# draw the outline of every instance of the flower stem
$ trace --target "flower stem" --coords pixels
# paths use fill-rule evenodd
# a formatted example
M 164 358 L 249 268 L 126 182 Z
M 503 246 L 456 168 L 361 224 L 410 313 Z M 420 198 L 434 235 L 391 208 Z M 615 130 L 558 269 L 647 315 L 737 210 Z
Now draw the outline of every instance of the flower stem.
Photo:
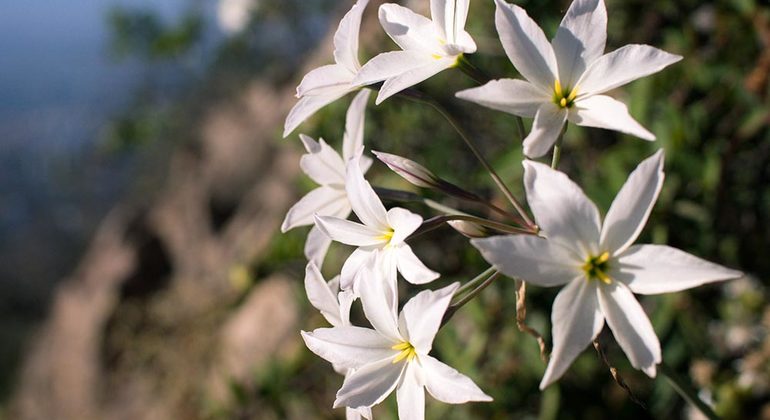
M 437 228 L 448 221 L 457 220 L 465 221 L 477 224 L 481 226 L 493 229 L 504 234 L 520 234 L 537 235 L 536 231 L 523 229 L 518 228 L 501 223 L 465 214 L 456 213 L 453 214 L 438 216 L 426 220 L 409 238 L 410 239 L 433 230 Z
M 516 115 L 515 119 L 517 127 L 521 142 L 523 142 L 526 137 L 526 133 L 523 121 L 521 117 L 517 116 Z
M 485 84 L 492 79 L 477 67 L 470 62 L 464 54 L 461 54 L 457 60 L 457 68 L 461 70 L 466 75 L 477 83 L 481 85 Z
M 702 415 L 711 420 L 718 420 L 720 417 L 714 412 L 712 408 L 700 399 L 695 391 L 665 363 L 662 363 L 658 366 L 660 375 L 664 376 L 679 395 L 698 410 Z
M 442 326 L 448 322 L 457 310 L 461 308 L 465 304 L 476 296 L 482 291 L 496 280 L 501 274 L 497 271 L 493 271 L 491 275 L 479 285 L 456 302 L 449 305 L 445 313 L 441 324 Z M 487 273 L 488 270 L 478 277 L 484 278 L 483 275 Z M 473 279 L 470 283 L 477 279 Z
M 493 267 L 490 267 L 471 280 L 467 282 L 455 291 L 454 295 L 459 296 L 474 287 L 483 280 L 495 272 L 497 270 Z
M 551 167 L 552 169 L 556 169 L 560 160 L 562 144 L 564 135 L 567 129 L 567 125 L 565 125 L 558 138 L 554 146 Z
M 481 154 L 470 139 L 466 132 L 462 129 L 452 115 L 440 104 L 434 99 L 414 90 L 403 90 L 400 95 L 406 98 L 429 105 L 445 118 L 452 128 L 456 131 L 467 146 L 489 174 L 499 189 L 513 206 L 527 227 L 535 229 L 536 225 L 532 221 L 524 210 L 522 206 L 516 199 L 508 188 L 496 172 Z

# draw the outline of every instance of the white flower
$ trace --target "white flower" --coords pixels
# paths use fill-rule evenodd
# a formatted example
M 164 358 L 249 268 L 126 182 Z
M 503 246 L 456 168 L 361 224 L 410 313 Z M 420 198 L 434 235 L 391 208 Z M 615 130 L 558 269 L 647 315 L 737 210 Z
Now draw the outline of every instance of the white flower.
M 488 107 L 524 117 L 534 118 L 533 129 L 524 141 L 524 153 L 532 158 L 544 155 L 556 141 L 566 121 L 579 125 L 615 130 L 652 141 L 656 137 L 631 117 L 625 105 L 603 93 L 637 79 L 657 72 L 683 58 L 646 45 L 628 45 L 604 55 L 607 18 L 604 0 L 574 0 L 564 17 L 552 42 L 548 42 L 543 32 L 521 7 L 496 0 L 496 26 L 503 46 L 511 62 L 526 80 L 503 79 L 492 81 L 483 86 L 458 92 L 456 96 Z
M 339 275 L 327 283 L 312 260 L 306 267 L 306 271 L 304 283 L 307 296 L 312 305 L 319 310 L 331 325 L 337 327 L 350 326 L 349 315 L 351 306 L 355 298 L 351 291 L 339 291 Z M 346 408 L 346 420 L 356 420 L 362 418 L 372 419 L 371 409 L 366 407 L 357 409 Z M 347 377 L 354 373 L 354 369 L 334 365 L 335 371 Z
M 404 7 L 391 3 L 381 5 L 379 11 L 379 19 L 384 30 L 402 50 L 379 54 L 364 65 L 353 82 L 360 85 L 367 85 L 384 81 L 376 100 L 376 104 L 397 93 L 457 64 L 458 58 L 464 53 L 472 53 L 476 51 L 476 44 L 464 28 L 468 12 L 469 0 L 430 0 L 432 21 Z
M 662 150 L 640 164 L 630 176 L 616 197 L 602 224 L 597 208 L 567 176 L 540 163 L 525 160 L 525 185 L 528 202 L 545 237 L 515 235 L 472 240 L 472 244 L 480 250 L 484 258 L 505 274 L 545 287 L 566 285 L 556 297 L 552 311 L 553 351 L 540 387 L 544 388 L 560 377 L 573 361 L 600 332 L 606 320 L 614 336 L 634 367 L 654 378 L 657 364 L 662 361 L 659 341 L 647 316 L 633 294 L 656 294 L 680 291 L 708 283 L 741 277 L 742 273 L 703 260 L 682 251 L 663 245 L 632 245 L 645 224 L 663 183 L 663 155 Z
M 307 194 L 288 211 L 280 229 L 285 232 L 295 227 L 314 224 L 314 214 L 326 215 L 347 218 L 351 210 L 345 189 L 346 162 L 363 150 L 364 113 L 370 91 L 365 90 L 358 93 L 347 110 L 346 123 L 341 156 L 321 139 L 317 142 L 305 135 L 299 135 L 308 153 L 302 156 L 300 163 L 302 170 L 320 186 Z M 314 226 L 310 231 L 305 246 L 305 256 L 319 267 L 321 267 L 331 240 Z M 361 171 L 367 171 L 372 162 L 370 158 L 363 156 L 360 159 Z
M 414 253 L 405 240 L 411 234 L 422 224 L 422 217 L 403 208 L 392 208 L 387 211 L 371 186 L 364 177 L 356 157 L 348 162 L 345 183 L 348 199 L 355 214 L 363 224 L 331 216 L 316 216 L 316 225 L 333 240 L 358 247 L 350 256 L 342 267 L 340 286 L 344 290 L 356 289 L 354 283 L 359 268 L 370 259 L 374 259 L 385 274 L 384 279 L 390 289 L 391 293 L 395 293 L 396 285 L 396 271 L 400 272 L 406 280 L 414 284 L 423 284 L 438 278 L 439 274 L 427 268 Z
M 362 15 L 369 0 L 359 0 L 341 20 L 333 39 L 335 64 L 322 66 L 313 70 L 306 74 L 297 89 L 298 102 L 291 110 L 285 121 L 283 137 L 287 136 L 298 126 L 320 109 L 353 91 L 359 89 L 360 85 L 351 83 L 361 67 L 358 57 L 359 42 L 358 38 Z
M 351 326 L 316 330 L 310 333 L 302 332 L 307 348 L 332 363 L 356 369 L 354 373 L 347 377 L 337 395 L 334 407 L 344 406 L 353 408 L 370 407 L 379 403 L 396 389 L 399 416 L 401 420 L 424 419 L 425 389 L 435 398 L 446 403 L 458 404 L 470 401 L 492 401 L 490 397 L 480 390 L 472 380 L 429 355 L 434 337 L 440 327 L 442 318 L 457 287 L 458 282 L 437 291 L 422 291 L 404 305 L 403 309 L 397 319 L 393 297 L 382 289 L 382 281 L 363 281 L 361 285 L 361 298 L 366 316 L 375 329 Z M 377 270 L 370 264 L 361 271 Z

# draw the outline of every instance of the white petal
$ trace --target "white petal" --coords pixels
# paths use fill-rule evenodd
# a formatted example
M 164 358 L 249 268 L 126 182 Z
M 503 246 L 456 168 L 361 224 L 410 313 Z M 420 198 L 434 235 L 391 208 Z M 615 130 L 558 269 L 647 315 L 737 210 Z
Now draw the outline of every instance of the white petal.
M 471 240 L 471 244 L 479 250 L 486 261 L 507 276 L 522 279 L 542 287 L 550 287 L 564 284 L 581 274 L 580 266 L 584 263 L 573 252 L 556 242 L 535 236 L 515 235 L 499 236 Z
M 348 93 L 359 88 L 351 85 L 349 86 L 340 86 L 332 92 L 322 95 L 305 96 L 301 98 L 290 111 L 285 121 L 284 126 L 283 137 L 285 138 L 292 132 L 302 123 L 309 118 L 320 109 L 329 104 L 344 96 Z
M 419 228 L 423 220 L 421 216 L 405 209 L 396 207 L 387 211 L 387 220 L 389 225 L 393 230 L 393 235 L 389 243 L 394 246 L 402 244 L 406 238 Z
M 542 30 L 528 15 L 521 7 L 509 4 L 501 0 L 496 0 L 495 24 L 505 51 L 514 66 L 528 81 L 545 90 L 552 90 L 557 76 L 557 61 L 553 50 Z
M 414 253 L 409 245 L 404 243 L 394 248 L 397 253 L 397 266 L 398 270 L 407 281 L 413 284 L 423 284 L 428 283 L 440 277 L 440 274 L 426 267 Z
M 469 0 L 431 0 L 430 4 L 431 12 L 431 16 L 438 34 L 449 44 L 455 44 L 459 38 L 459 35 L 463 32 L 469 8 Z
M 340 22 L 337 30 L 334 35 L 333 43 L 335 48 L 334 53 L 335 62 L 343 66 L 354 74 L 361 67 L 358 59 L 359 39 L 360 26 L 363 13 L 369 1 L 370 0 L 358 0 L 354 6 L 347 12 Z
M 343 66 L 335 64 L 331 65 L 325 65 L 312 70 L 304 76 L 300 84 L 297 88 L 297 97 L 312 96 L 322 96 L 335 94 L 343 89 L 349 89 L 355 74 Z
M 574 250 L 583 258 L 597 251 L 600 228 L 600 222 L 599 213 L 595 205 L 585 195 L 581 189 L 564 174 L 543 164 L 531 161 L 524 161 L 525 173 L 524 177 L 528 203 L 534 214 L 536 221 L 545 233 L 548 239 L 557 241 L 570 249 Z
M 381 234 L 389 230 L 389 226 L 387 222 L 387 213 L 385 208 L 377 195 L 369 183 L 365 179 L 357 158 L 354 158 L 347 162 L 347 169 L 345 185 L 349 201 L 353 210 L 360 220 L 368 227 L 377 231 Z
M 338 300 L 340 307 L 340 312 L 341 326 L 350 326 L 350 312 L 353 302 L 358 298 L 352 291 L 343 291 L 338 293 Z
M 564 87 L 573 87 L 588 66 L 603 54 L 606 40 L 607 13 L 603 0 L 575 0 L 571 4 L 560 25 L 552 44 L 558 62 L 560 83 Z
M 344 263 L 341 270 L 340 281 L 340 287 L 344 290 L 352 290 L 354 287 L 354 282 L 357 274 L 363 265 L 367 262 L 369 258 L 374 258 L 375 254 L 370 250 L 359 248 L 354 250 Z
M 560 378 L 574 360 L 600 332 L 604 323 L 604 318 L 600 310 L 595 285 L 590 283 L 582 276 L 573 280 L 559 292 L 554 302 L 551 316 L 552 324 L 553 348 L 548 365 L 540 385 L 541 390 Z
M 600 247 L 614 255 L 622 253 L 628 246 L 634 242 L 646 223 L 663 184 L 664 178 L 663 168 L 664 160 L 663 148 L 656 153 L 643 161 L 631 174 L 614 200 L 605 218 L 601 232 Z
M 371 91 L 368 89 L 362 89 L 354 98 L 349 107 L 346 114 L 345 132 L 343 138 L 343 144 L 342 148 L 344 161 L 346 162 L 353 158 L 358 151 L 363 148 L 364 125 L 365 119 L 365 110 Z
M 319 310 L 331 325 L 336 326 L 342 326 L 342 321 L 340 315 L 340 306 L 336 296 L 330 289 L 319 270 L 311 261 L 306 267 L 304 282 L 305 289 L 308 299 L 313 307 Z
M 346 406 L 351 408 L 370 407 L 379 403 L 387 397 L 399 383 L 403 371 L 407 364 L 403 363 L 393 364 L 392 357 L 364 365 L 346 378 L 341 389 L 337 393 L 337 398 L 334 403 L 334 407 Z M 395 356 L 396 351 L 391 350 Z
M 681 56 L 675 55 L 647 45 L 631 44 L 618 49 L 599 58 L 591 64 L 578 82 L 579 94 L 599 94 L 623 85 L 639 78 L 655 73 L 683 58 Z
M 321 216 L 315 216 L 316 225 L 327 235 L 335 241 L 354 246 L 377 246 L 385 244 L 388 238 L 383 238 L 381 232 L 361 224 L 335 217 Z
M 419 373 L 420 368 L 414 361 L 406 364 L 407 365 L 397 389 L 397 394 L 398 414 L 399 420 L 424 420 L 425 402 L 425 391 Z
M 568 113 L 565 109 L 561 108 L 550 102 L 541 103 L 536 113 L 531 132 L 523 141 L 523 149 L 526 156 L 533 158 L 541 157 L 547 153 L 557 140 L 562 131 L 564 124 L 567 119 Z
M 397 75 L 386 80 L 380 90 L 375 103 L 379 104 L 388 98 L 400 92 L 405 89 L 415 85 L 446 69 L 453 67 L 457 61 L 457 56 L 444 57 L 427 55 L 419 58 L 419 61 L 412 62 L 412 67 Z
M 506 79 L 500 79 L 491 81 L 480 87 L 464 90 L 456 93 L 456 97 L 473 102 L 486 107 L 528 118 L 533 118 L 541 104 L 550 101 L 550 94 L 539 89 L 530 83 L 522 80 Z
M 397 297 L 393 294 L 390 283 L 383 276 L 381 269 L 378 265 L 382 260 L 378 258 L 368 260 L 357 275 L 362 276 L 356 283 L 366 317 L 372 325 L 378 332 L 392 341 L 391 345 L 403 341 L 401 335 L 398 330 L 396 309 Z
M 402 335 L 406 337 L 421 357 L 430 352 L 433 340 L 441 325 L 441 321 L 452 298 L 460 283 L 456 282 L 437 291 L 425 290 L 419 293 L 408 301 L 404 306 L 400 315 L 400 323 L 402 327 Z
M 622 283 L 614 282 L 608 285 L 601 285 L 597 291 L 601 309 L 613 334 L 634 368 L 642 370 L 650 377 L 656 377 L 656 364 L 661 363 L 661 350 L 659 341 L 649 320 L 641 306 L 628 288 Z
M 608 96 L 602 95 L 597 95 L 577 100 L 569 115 L 569 120 L 577 125 L 584 126 L 602 128 L 617 131 L 635 136 L 645 140 L 651 141 L 655 141 L 655 136 L 635 120 L 631 117 L 625 104 Z
M 371 408 L 367 407 L 357 408 L 359 409 L 352 409 L 346 406 L 346 420 L 359 420 L 362 418 L 369 420 L 373 419 L 372 418 Z
M 743 273 L 704 260 L 682 251 L 665 245 L 637 245 L 629 247 L 617 260 L 618 266 L 612 276 L 625 283 L 634 293 L 643 294 L 655 294 L 676 292 L 710 283 L 742 277 Z
M 423 374 L 426 390 L 436 399 L 443 402 L 453 404 L 460 404 L 472 401 L 492 401 L 492 398 L 483 392 L 471 379 L 449 366 L 428 355 L 420 356 L 420 363 L 423 368 Z
M 313 226 L 309 232 L 304 247 L 304 254 L 307 259 L 315 264 L 320 269 L 323 265 L 324 260 L 332 240 L 321 230 L 317 226 Z
M 322 358 L 334 364 L 347 368 L 358 368 L 366 364 L 386 358 L 392 358 L 397 352 L 391 349 L 392 343 L 385 338 L 375 330 L 352 326 L 341 326 L 332 328 L 322 328 L 309 332 L 302 331 L 302 336 L 308 348 Z
M 314 214 L 338 216 L 350 207 L 344 192 L 327 186 L 322 186 L 311 191 L 303 197 L 289 209 L 281 226 L 281 231 L 285 232 L 296 227 L 301 226 L 310 225 L 314 223 Z
M 424 16 L 415 13 L 411 10 L 405 7 L 392 3 L 388 3 L 380 6 L 379 11 L 379 19 L 382 26 L 386 33 L 404 50 L 414 50 L 429 54 L 435 53 L 441 50 L 441 45 L 438 38 L 432 21 Z
M 338 152 L 329 146 L 323 139 L 319 139 L 317 148 L 311 143 L 312 139 L 300 133 L 300 137 L 307 148 L 313 147 L 313 152 L 305 154 L 300 158 L 300 167 L 312 180 L 321 185 L 341 185 L 345 183 L 345 164 Z

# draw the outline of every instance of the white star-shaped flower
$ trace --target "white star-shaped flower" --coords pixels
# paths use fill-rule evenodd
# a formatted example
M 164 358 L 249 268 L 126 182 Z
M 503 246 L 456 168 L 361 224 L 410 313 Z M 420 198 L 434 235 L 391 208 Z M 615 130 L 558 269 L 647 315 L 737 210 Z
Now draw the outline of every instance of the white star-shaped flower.
M 682 251 L 663 245 L 632 245 L 645 225 L 663 183 L 663 150 L 639 164 L 616 196 L 602 224 L 597 208 L 567 176 L 540 163 L 525 160 L 525 185 L 528 202 L 545 237 L 516 235 L 471 240 L 472 244 L 481 251 L 484 258 L 504 274 L 546 287 L 565 285 L 554 301 L 552 315 L 553 352 L 540 386 L 544 388 L 561 376 L 574 360 L 600 332 L 606 320 L 613 334 L 633 366 L 652 377 L 656 376 L 656 365 L 662 361 L 659 341 L 648 318 L 633 294 L 656 294 L 680 291 L 708 283 L 741 277 L 742 273 L 703 260 Z
M 361 67 L 358 57 L 359 43 L 359 34 L 362 15 L 369 0 L 359 0 L 341 20 L 333 39 L 335 64 L 327 65 L 315 69 L 306 74 L 297 89 L 296 96 L 300 99 L 290 112 L 285 121 L 283 137 L 287 137 L 294 129 L 320 109 L 351 92 L 360 88 L 360 84 L 354 84 L 353 80 Z
M 391 292 L 395 294 L 397 271 L 408 281 L 414 284 L 424 284 L 438 278 L 439 274 L 426 267 L 414 253 L 405 240 L 410 235 L 422 224 L 422 217 L 405 209 L 396 207 L 387 211 L 369 183 L 365 180 L 356 157 L 348 162 L 345 183 L 348 198 L 353 211 L 362 223 L 358 223 L 333 216 L 316 216 L 316 225 L 333 240 L 339 242 L 358 247 L 345 262 L 341 271 L 340 287 L 344 290 L 352 289 L 358 293 L 355 286 L 356 273 L 369 260 L 373 258 L 385 274 L 384 279 Z
M 347 112 L 345 131 L 343 137 L 342 156 L 321 139 L 317 142 L 308 136 L 299 135 L 308 153 L 302 156 L 300 163 L 301 169 L 320 186 L 307 194 L 288 211 L 280 229 L 285 232 L 295 227 L 314 224 L 314 214 L 333 216 L 346 219 L 352 210 L 345 190 L 346 162 L 363 151 L 364 111 L 371 91 L 365 90 L 358 93 L 352 102 Z M 305 246 L 305 256 L 320 268 L 332 240 L 315 226 L 309 232 Z M 366 173 L 372 162 L 371 158 L 360 156 L 361 171 Z
M 425 389 L 436 399 L 447 403 L 458 404 L 470 401 L 491 401 L 491 397 L 485 394 L 472 380 L 429 355 L 434 337 L 440 327 L 443 316 L 457 287 L 457 283 L 436 291 L 422 291 L 404 305 L 402 312 L 397 318 L 393 296 L 383 290 L 383 281 L 362 281 L 360 289 L 364 312 L 374 329 L 353 326 L 318 329 L 310 333 L 301 332 L 307 347 L 315 353 L 334 364 L 355 369 L 354 373 L 346 377 L 342 387 L 338 392 L 334 407 L 344 406 L 354 408 L 371 407 L 381 402 L 396 389 L 399 418 L 405 420 L 424 419 Z M 369 262 L 361 271 L 375 276 L 377 268 Z
M 376 100 L 376 104 L 405 89 L 423 81 L 444 70 L 455 66 L 459 57 L 464 53 L 472 53 L 476 51 L 476 44 L 464 28 L 468 12 L 469 0 L 431 0 L 431 20 L 404 7 L 391 3 L 381 5 L 379 11 L 379 19 L 384 30 L 402 50 L 379 54 L 363 66 L 353 82 L 362 86 L 384 81 Z
M 497 5 L 495 22 L 503 46 L 511 62 L 526 80 L 503 79 L 492 81 L 483 86 L 458 92 L 457 97 L 512 114 L 534 119 L 532 130 L 523 143 L 525 155 L 533 158 L 543 156 L 556 141 L 566 121 L 583 126 L 596 127 L 619 131 L 652 141 L 656 137 L 630 116 L 626 105 L 602 93 L 657 72 L 683 58 L 646 45 L 627 45 L 608 54 L 603 54 L 605 48 L 607 16 L 603 0 L 574 0 L 564 17 L 553 40 L 549 43 L 540 27 L 518 6 L 495 0 Z

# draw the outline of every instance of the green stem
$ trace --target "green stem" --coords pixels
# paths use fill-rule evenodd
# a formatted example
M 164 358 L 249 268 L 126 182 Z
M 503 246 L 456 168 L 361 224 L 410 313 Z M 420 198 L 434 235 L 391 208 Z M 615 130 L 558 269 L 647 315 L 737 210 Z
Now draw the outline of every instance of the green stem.
M 464 54 L 461 54 L 457 60 L 457 68 L 461 70 L 466 75 L 477 83 L 481 85 L 488 83 L 492 79 L 477 67 L 470 62 Z
M 474 287 L 484 279 L 493 274 L 496 270 L 494 267 L 490 267 L 471 280 L 467 282 L 455 291 L 454 295 L 459 296 Z
M 551 166 L 552 169 L 556 169 L 560 160 L 563 138 L 567 128 L 566 124 L 564 128 L 561 132 L 554 146 L 553 152 L 553 156 Z
M 487 279 L 474 289 L 463 297 L 458 301 L 452 304 L 450 304 L 446 311 L 442 320 L 442 326 L 448 322 L 457 310 L 461 308 L 465 304 L 471 300 L 487 287 L 491 284 L 500 276 L 500 272 L 494 271 Z
M 702 415 L 711 420 L 717 420 L 721 418 L 713 411 L 713 409 L 700 399 L 697 395 L 696 391 L 668 366 L 662 362 L 659 366 L 659 373 L 666 378 L 679 395 L 698 410 Z
M 526 132 L 522 118 L 516 115 L 515 119 L 520 138 L 521 142 L 523 142 L 526 137 Z
M 484 227 L 490 228 L 504 234 L 517 234 L 536 235 L 536 232 L 532 230 L 521 229 L 497 222 L 465 214 L 451 214 L 434 217 L 425 221 L 408 239 L 412 239 L 418 236 L 436 229 L 448 221 L 459 220 L 474 223 Z

